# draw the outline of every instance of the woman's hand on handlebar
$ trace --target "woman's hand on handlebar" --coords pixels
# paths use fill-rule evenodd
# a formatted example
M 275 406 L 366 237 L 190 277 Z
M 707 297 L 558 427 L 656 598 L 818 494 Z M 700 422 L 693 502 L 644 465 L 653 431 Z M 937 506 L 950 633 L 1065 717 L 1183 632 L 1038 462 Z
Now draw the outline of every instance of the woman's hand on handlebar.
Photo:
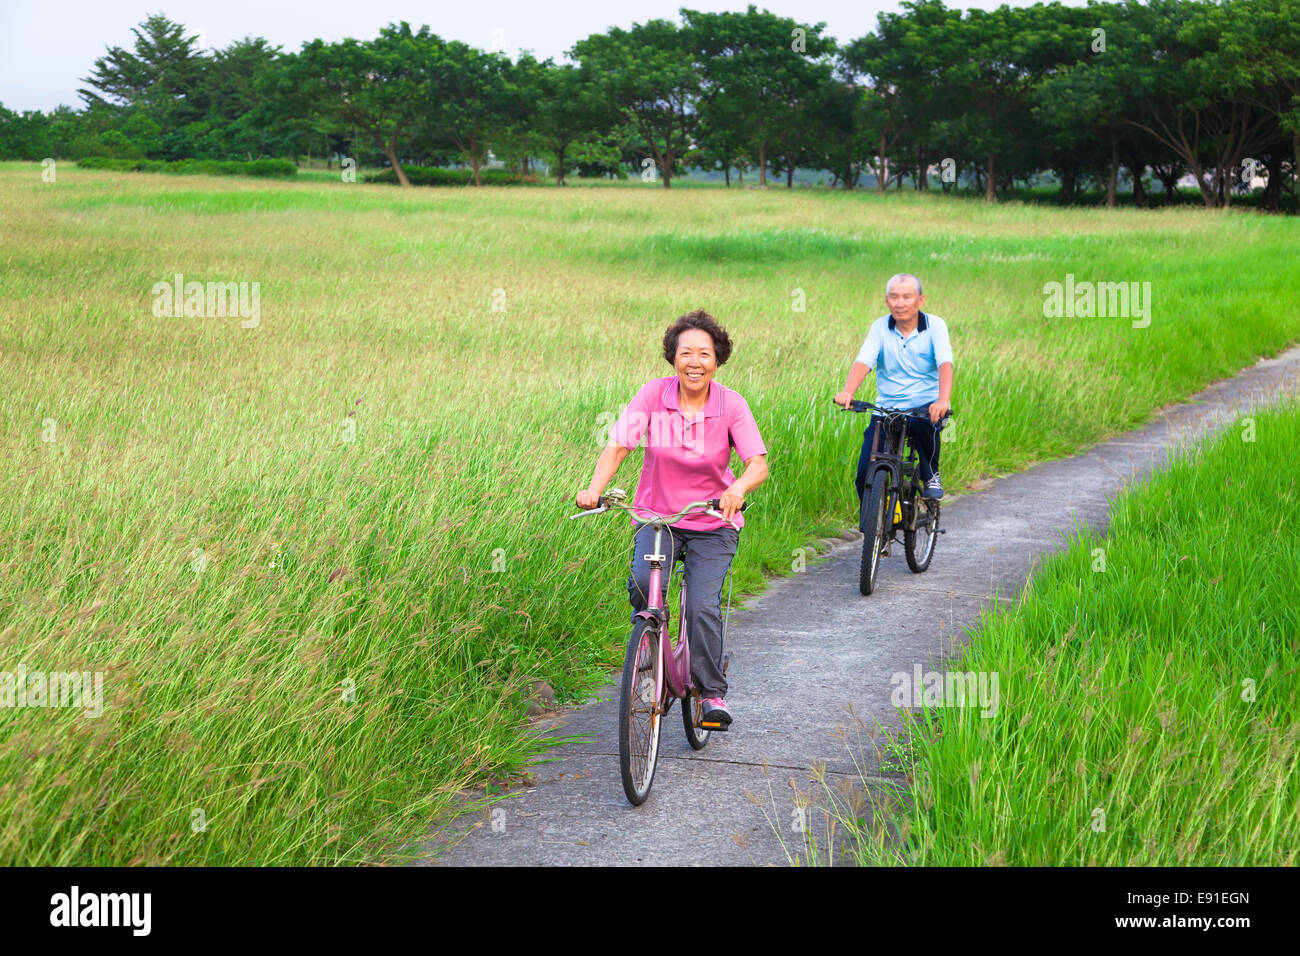
M 736 490 L 738 486 L 734 484 L 720 496 L 720 510 L 726 520 L 731 521 L 744 505 L 744 492 Z
M 587 490 L 582 490 L 577 493 L 575 497 L 575 501 L 578 507 L 583 510 L 593 510 L 599 506 L 600 493 Z

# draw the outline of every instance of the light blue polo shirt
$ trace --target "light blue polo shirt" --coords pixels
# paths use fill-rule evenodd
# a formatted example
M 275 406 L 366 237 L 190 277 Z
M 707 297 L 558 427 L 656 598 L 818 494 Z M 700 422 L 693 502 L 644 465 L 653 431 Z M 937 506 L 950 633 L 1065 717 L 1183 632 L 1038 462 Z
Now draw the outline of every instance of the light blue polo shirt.
M 887 407 L 910 409 L 936 402 L 939 395 L 938 367 L 944 363 L 953 361 L 946 323 L 940 317 L 919 312 L 916 330 L 906 338 L 897 330 L 893 315 L 882 316 L 872 324 L 856 360 L 874 370 L 877 378 L 877 404 Z

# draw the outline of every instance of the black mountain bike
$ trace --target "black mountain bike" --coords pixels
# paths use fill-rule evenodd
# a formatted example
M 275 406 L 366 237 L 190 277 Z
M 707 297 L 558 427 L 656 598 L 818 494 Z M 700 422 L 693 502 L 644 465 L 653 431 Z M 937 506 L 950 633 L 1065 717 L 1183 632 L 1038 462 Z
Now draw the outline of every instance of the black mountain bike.
M 904 550 L 909 568 L 913 573 L 922 573 L 929 567 L 940 530 L 940 503 L 923 496 L 924 485 L 919 476 L 917 452 L 906 434 L 906 419 L 913 418 L 929 422 L 928 414 L 885 408 L 863 401 L 852 401 L 848 408 L 855 412 L 872 411 L 878 424 L 861 507 L 860 524 L 864 535 L 859 584 L 862 595 L 870 595 L 875 591 L 880 557 L 889 556 L 892 544 L 897 542 L 897 531 L 902 529 Z

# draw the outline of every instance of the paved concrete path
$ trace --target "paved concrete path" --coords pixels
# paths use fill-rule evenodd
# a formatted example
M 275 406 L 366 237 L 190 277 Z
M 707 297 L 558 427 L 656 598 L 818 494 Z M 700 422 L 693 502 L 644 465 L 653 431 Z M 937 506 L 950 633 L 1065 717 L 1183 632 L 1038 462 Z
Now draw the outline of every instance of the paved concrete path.
M 821 792 L 810 768 L 823 764 L 828 780 L 877 786 L 898 778 L 880 768 L 866 735 L 853 747 L 856 722 L 896 727 L 900 719 L 890 700 L 893 673 L 941 667 L 986 606 L 1014 599 L 1038 560 L 1062 547 L 1078 522 L 1104 531 L 1110 497 L 1164 462 L 1171 447 L 1196 441 L 1284 391 L 1300 392 L 1300 348 L 1293 348 L 1162 412 L 1150 425 L 1094 446 L 1071 459 L 1041 464 L 944 503 L 944 527 L 930 571 L 911 575 L 899 547 L 882 562 L 877 593 L 862 598 L 857 585 L 861 548 L 858 539 L 844 542 L 803 573 L 774 580 L 763 594 L 732 614 L 728 645 L 733 655 L 728 674 L 735 730 L 713 736 L 701 753 L 689 750 L 676 703 L 664 722 L 654 786 L 647 803 L 634 809 L 624 798 L 618 767 L 616 724 L 617 684 L 612 684 L 586 705 L 538 724 L 539 731 L 584 736 L 532 766 L 533 784 L 490 810 L 466 814 L 422 842 L 426 863 L 453 865 L 787 864 L 787 849 L 801 849 L 792 782 L 806 792 Z M 820 830 L 816 811 L 804 823 Z

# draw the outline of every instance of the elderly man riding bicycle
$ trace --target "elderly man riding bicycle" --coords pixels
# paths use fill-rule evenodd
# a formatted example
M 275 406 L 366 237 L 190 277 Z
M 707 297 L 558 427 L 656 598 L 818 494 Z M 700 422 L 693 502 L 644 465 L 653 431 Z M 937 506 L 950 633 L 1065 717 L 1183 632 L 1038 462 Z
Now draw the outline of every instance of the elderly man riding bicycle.
M 949 413 L 953 376 L 953 358 L 946 324 L 942 318 L 920 311 L 925 301 L 920 280 L 912 274 L 896 274 L 888 280 L 885 299 L 890 311 L 873 322 L 843 388 L 833 400 L 848 409 L 854 393 L 872 370 L 876 371 L 878 404 L 886 407 L 917 411 L 930 419 L 928 428 L 922 420 L 908 419 L 907 432 L 919 455 L 919 468 L 926 496 L 935 500 L 944 496 L 939 474 L 940 431 L 944 417 Z M 865 491 L 877 423 L 874 417 L 865 430 L 854 484 L 861 502 Z

